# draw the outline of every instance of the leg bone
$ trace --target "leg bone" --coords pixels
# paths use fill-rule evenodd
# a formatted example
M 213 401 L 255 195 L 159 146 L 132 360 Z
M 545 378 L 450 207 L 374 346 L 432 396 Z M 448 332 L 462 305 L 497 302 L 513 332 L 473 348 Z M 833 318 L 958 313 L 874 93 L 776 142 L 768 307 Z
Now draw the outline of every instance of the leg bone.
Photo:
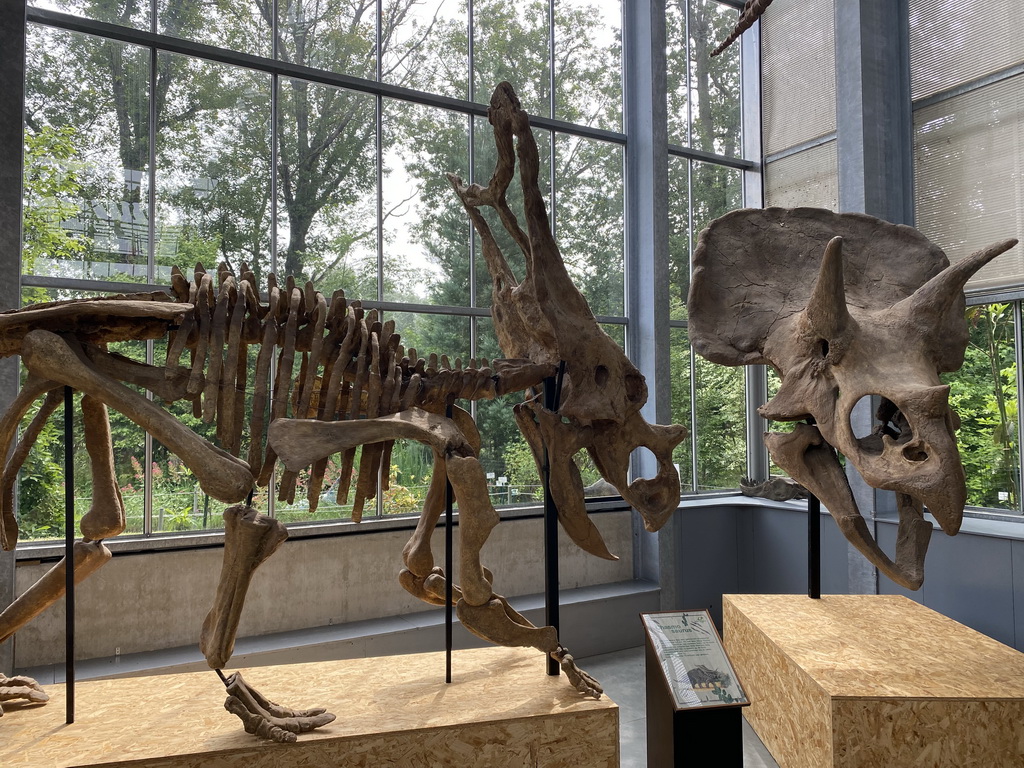
M 149 432 L 183 460 L 196 476 L 204 490 L 213 497 L 226 502 L 236 502 L 245 498 L 254 482 L 246 463 L 210 444 L 157 405 L 125 386 L 99 373 L 80 350 L 75 350 L 61 337 L 48 331 L 36 330 L 27 334 L 23 340 L 22 359 L 29 370 L 52 380 L 72 386 L 120 412 Z
M 279 521 L 261 514 L 247 505 L 237 505 L 225 509 L 225 544 L 224 559 L 214 605 L 204 621 L 199 645 L 211 668 L 220 669 L 226 664 L 233 651 L 235 637 L 245 597 L 256 568 L 272 554 L 287 539 L 287 531 Z
M 66 557 L 46 573 L 31 587 L 0 614 L 0 642 L 4 641 L 64 595 L 66 584 Z M 99 541 L 79 541 L 74 544 L 74 580 L 76 585 L 97 570 L 111 558 L 111 552 Z

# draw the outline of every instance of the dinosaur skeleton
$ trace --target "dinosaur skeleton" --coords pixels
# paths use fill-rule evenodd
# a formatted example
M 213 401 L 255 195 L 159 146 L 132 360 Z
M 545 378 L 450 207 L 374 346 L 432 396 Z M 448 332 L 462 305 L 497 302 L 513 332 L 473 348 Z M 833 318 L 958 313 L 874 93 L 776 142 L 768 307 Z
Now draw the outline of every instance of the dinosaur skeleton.
M 17 524 L 13 511 L 15 477 L 44 423 L 58 406 L 64 386 L 79 390 L 94 491 L 74 552 L 74 579 L 79 582 L 111 558 L 103 541 L 125 530 L 124 508 L 115 479 L 107 407 L 115 409 L 145 429 L 184 461 L 207 494 L 230 505 L 225 512 L 225 555 L 215 602 L 203 625 L 200 646 L 210 666 L 220 671 L 231 656 L 243 602 L 254 571 L 288 536 L 283 524 L 242 503 L 255 487 L 269 484 L 279 456 L 285 466 L 278 497 L 293 501 L 299 472 L 309 466 L 309 510 L 317 509 L 329 456 L 341 453 L 340 503 L 353 494 L 353 520 L 387 480 L 391 451 L 397 438 L 418 440 L 432 449 L 435 467 L 417 528 L 404 549 L 400 582 L 409 592 L 431 604 L 444 604 L 445 573 L 435 566 L 429 538 L 443 511 L 446 480 L 451 483 L 460 508 L 460 585 L 453 588 L 460 620 L 471 632 L 501 645 L 535 647 L 557 660 L 572 684 L 585 695 L 601 695 L 600 685 L 577 667 L 552 627 L 535 627 L 491 589 L 491 573 L 480 563 L 480 550 L 499 518 L 492 506 L 478 456 L 481 438 L 467 410 L 450 406 L 454 401 L 487 399 L 516 391 L 528 395 L 514 413 L 537 461 L 549 454 L 552 492 L 563 528 L 580 547 L 598 556 L 615 560 L 586 514 L 582 483 L 572 455 L 586 447 L 601 473 L 641 515 L 649 530 L 658 530 L 677 506 L 680 485 L 670 454 L 686 433 L 684 427 L 651 425 L 639 414 L 647 395 L 644 378 L 600 327 L 566 270 L 551 232 L 538 181 L 539 159 L 528 121 L 510 85 L 503 83 L 494 91 L 489 112 L 499 154 L 495 172 L 486 188 L 448 177 L 479 235 L 493 282 L 492 316 L 506 360 L 463 362 L 404 348 L 393 324 L 338 291 L 330 298 L 289 278 L 281 286 L 272 275 L 262 297 L 254 274 L 244 265 L 235 275 L 222 265 L 215 277 L 197 265 L 192 282 L 174 270 L 170 296 L 160 293 L 58 302 L 0 314 L 0 355 L 20 354 L 29 375 L 19 395 L 0 419 L 0 455 L 11 455 L 0 473 L 0 543 L 9 550 L 17 543 Z M 257 736 L 283 741 L 335 719 L 322 709 L 294 710 L 272 703 L 234 674 L 224 678 L 229 696 L 224 706 Z M 66 563 L 60 562 L 0 615 L 0 642 L 63 595 Z M 147 390 L 166 402 L 191 401 L 194 414 L 216 424 L 217 448 L 128 385 Z M 520 284 L 501 253 L 480 209 L 489 205 L 527 257 L 527 273 Z M 148 366 L 107 350 L 110 342 L 167 337 L 165 365 Z M 536 388 L 565 361 L 563 402 L 556 413 L 543 408 Z M 656 478 L 628 481 L 629 456 L 638 445 L 649 448 L 660 462 Z M 521 229 L 504 196 L 515 172 L 517 146 L 527 229 Z M 39 688 L 21 679 L 0 680 L 0 696 L 40 699 Z M 17 428 L 34 401 L 44 402 L 13 451 Z M 250 370 L 248 347 L 258 346 L 254 370 Z M 250 440 L 245 460 L 240 457 L 246 427 Z M 361 448 L 354 487 L 350 487 L 357 449 Z
M 763 15 L 772 0 L 746 0 L 736 24 L 730 34 L 711 52 L 710 56 L 715 57 L 721 54 Z

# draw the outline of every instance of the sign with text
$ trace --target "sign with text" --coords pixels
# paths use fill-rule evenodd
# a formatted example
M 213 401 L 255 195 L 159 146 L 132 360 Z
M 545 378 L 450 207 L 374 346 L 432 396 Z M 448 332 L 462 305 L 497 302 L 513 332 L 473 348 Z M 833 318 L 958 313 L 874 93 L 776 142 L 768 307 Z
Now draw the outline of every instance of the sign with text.
M 749 703 L 723 648 L 722 642 L 708 612 L 704 610 L 646 613 L 641 615 L 650 643 L 659 662 L 678 709 L 720 706 L 743 706 Z

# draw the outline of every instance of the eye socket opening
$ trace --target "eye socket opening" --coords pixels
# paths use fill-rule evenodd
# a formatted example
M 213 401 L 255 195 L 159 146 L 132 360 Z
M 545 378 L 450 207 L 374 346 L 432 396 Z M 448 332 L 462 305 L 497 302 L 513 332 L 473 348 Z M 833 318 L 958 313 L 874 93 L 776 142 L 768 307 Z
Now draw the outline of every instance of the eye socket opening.
M 882 437 L 889 437 L 896 445 L 904 447 L 904 455 L 908 460 L 917 462 L 927 460 L 928 454 L 917 445 L 913 431 L 908 421 L 897 405 L 887 398 L 879 396 L 864 395 L 851 412 L 851 429 L 858 444 L 862 451 L 871 455 L 882 455 L 885 444 Z M 870 409 L 873 397 L 878 397 L 877 406 L 872 412 L 871 428 L 863 429 L 867 425 L 861 424 L 862 429 L 857 429 L 857 424 L 853 419 L 854 411 L 862 409 Z

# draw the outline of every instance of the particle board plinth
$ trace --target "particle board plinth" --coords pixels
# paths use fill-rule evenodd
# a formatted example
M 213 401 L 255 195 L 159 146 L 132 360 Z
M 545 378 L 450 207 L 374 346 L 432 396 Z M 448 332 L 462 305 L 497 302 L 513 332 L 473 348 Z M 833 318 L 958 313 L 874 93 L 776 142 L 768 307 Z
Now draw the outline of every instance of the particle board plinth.
M 212 672 L 81 682 L 76 687 L 76 723 L 65 726 L 64 686 L 49 686 L 51 701 L 42 707 L 10 707 L 0 722 L 0 763 L 4 768 L 66 766 L 150 766 L 162 768 L 326 768 L 418 768 L 422 766 L 565 768 L 618 767 L 618 707 L 606 698 L 596 700 L 579 695 L 563 677 L 546 676 L 543 656 L 534 650 L 491 647 L 454 653 L 452 685 L 444 682 L 444 653 L 434 653 L 243 669 L 245 679 L 272 700 L 295 707 L 326 706 L 338 720 L 287 745 L 259 741 L 242 731 L 240 720 L 223 709 L 224 687 Z
M 753 702 L 746 712 L 747 719 L 782 768 L 876 768 L 880 766 L 926 766 L 930 768 L 989 768 L 1024 765 L 1024 655 L 902 596 L 823 596 L 819 601 L 796 595 L 726 595 L 723 600 L 724 638 L 727 651 Z

